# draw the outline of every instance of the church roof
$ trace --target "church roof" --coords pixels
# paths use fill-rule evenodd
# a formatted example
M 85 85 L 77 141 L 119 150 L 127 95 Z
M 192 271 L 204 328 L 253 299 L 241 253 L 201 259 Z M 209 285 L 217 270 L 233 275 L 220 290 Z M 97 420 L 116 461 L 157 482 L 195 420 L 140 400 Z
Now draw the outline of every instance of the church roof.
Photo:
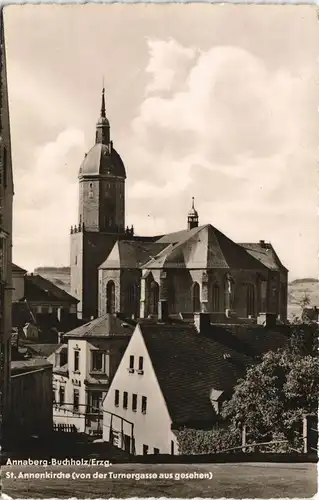
M 165 268 L 173 268 L 178 267 L 192 269 L 215 269 L 219 268 L 242 269 L 265 269 L 264 264 L 250 255 L 246 250 L 232 241 L 217 229 L 210 225 L 204 225 L 191 230 L 175 234 L 180 238 L 176 244 L 172 243 L 153 259 L 147 262 L 143 267 L 147 269 L 167 267 Z M 173 235 L 169 235 L 169 239 L 173 240 Z M 162 243 L 165 237 L 157 241 Z
M 147 242 L 124 240 L 118 240 L 115 244 L 107 259 L 100 265 L 99 269 L 115 269 L 122 268 L 133 269 L 141 266 L 151 259 L 167 246 L 167 243 Z
M 259 261 L 264 265 L 271 270 L 277 271 L 281 269 L 283 270 L 287 270 L 283 265 L 280 260 L 271 244 L 262 241 L 258 243 L 239 243 L 239 245 L 245 249 L 249 254 Z
M 85 157 L 81 165 L 79 172 L 79 177 L 84 176 L 94 176 L 98 175 L 119 177 L 126 178 L 126 171 L 122 159 L 115 149 L 111 145 L 107 145 L 100 143 L 96 143 L 90 150 Z M 111 153 L 109 152 L 109 148 L 111 148 Z

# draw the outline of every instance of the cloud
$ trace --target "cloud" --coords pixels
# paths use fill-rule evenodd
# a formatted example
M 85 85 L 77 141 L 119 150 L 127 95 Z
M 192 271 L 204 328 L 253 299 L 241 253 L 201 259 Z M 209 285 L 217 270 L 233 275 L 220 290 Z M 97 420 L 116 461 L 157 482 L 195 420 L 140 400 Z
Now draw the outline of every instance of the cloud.
M 182 45 L 172 38 L 168 42 L 163 40 L 148 38 L 149 62 L 145 71 L 150 74 L 152 78 L 146 89 L 146 93 L 165 91 L 169 91 L 177 86 L 182 84 L 189 68 L 196 56 L 196 50 Z
M 177 229 L 182 220 L 181 215 L 184 209 L 184 225 L 191 196 L 195 195 L 202 222 L 211 222 L 236 240 L 268 238 L 283 251 L 283 258 L 291 269 L 306 269 L 306 265 L 295 263 L 295 252 L 287 247 L 288 240 L 282 242 L 282 234 L 289 235 L 289 241 L 296 237 L 296 223 L 308 228 L 298 240 L 299 251 L 304 244 L 316 248 L 316 240 L 309 229 L 314 222 L 312 216 L 317 199 L 316 188 L 316 124 L 318 124 L 315 70 L 304 66 L 295 68 L 294 73 L 281 69 L 269 68 L 262 59 L 244 49 L 230 46 L 216 47 L 200 52 L 171 41 L 147 40 L 150 60 L 146 69 L 154 76 L 132 125 L 132 135 L 126 153 L 135 176 L 129 187 L 128 202 L 135 215 L 134 224 L 138 227 L 142 218 L 142 208 L 146 204 L 149 215 L 167 222 L 162 226 L 165 231 Z M 308 251 L 310 258 L 308 269 L 315 269 L 314 252 Z M 286 228 L 281 228 L 280 219 Z M 182 73 L 184 81 L 179 78 Z
M 26 169 L 15 178 L 14 219 L 14 258 L 18 262 L 22 262 L 31 269 L 36 265 L 45 264 L 49 255 L 50 262 L 57 264 L 64 264 L 69 241 L 69 236 L 66 228 L 77 222 L 77 198 L 78 194 L 77 177 L 78 168 L 83 157 L 84 143 L 84 136 L 81 131 L 74 129 L 67 129 L 57 135 L 55 140 L 36 149 L 30 170 Z M 43 262 L 38 261 L 40 254 Z

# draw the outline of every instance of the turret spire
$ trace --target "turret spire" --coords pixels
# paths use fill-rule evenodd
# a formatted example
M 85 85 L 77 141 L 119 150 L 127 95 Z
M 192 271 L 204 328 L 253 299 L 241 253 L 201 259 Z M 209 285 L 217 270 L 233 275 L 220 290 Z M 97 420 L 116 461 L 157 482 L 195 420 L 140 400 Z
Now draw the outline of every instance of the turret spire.
M 188 220 L 187 218 L 188 226 L 188 230 L 198 227 L 198 212 L 196 211 L 194 203 L 195 203 L 194 198 L 193 196 L 192 199 L 192 205 L 190 210 L 188 213 Z

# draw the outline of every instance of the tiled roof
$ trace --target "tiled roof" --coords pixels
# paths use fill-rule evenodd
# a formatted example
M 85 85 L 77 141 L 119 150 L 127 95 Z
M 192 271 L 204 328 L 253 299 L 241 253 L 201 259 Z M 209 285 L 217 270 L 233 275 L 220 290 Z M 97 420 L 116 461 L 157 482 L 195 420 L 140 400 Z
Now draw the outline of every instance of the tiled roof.
M 29 302 L 34 302 L 32 301 L 41 302 L 52 302 L 70 304 L 77 304 L 79 301 L 74 297 L 55 285 L 50 281 L 40 275 L 30 275 L 25 276 L 25 296 Z
M 126 336 L 130 337 L 134 329 L 134 324 L 130 324 L 115 316 L 110 314 L 106 314 L 73 330 L 65 334 L 64 337 L 65 339 L 74 338 L 110 337 L 115 336 Z
M 153 259 L 146 263 L 143 267 L 148 269 L 157 268 L 170 268 L 209 269 L 223 268 L 226 269 L 244 269 L 265 270 L 265 266 L 259 261 L 253 257 L 239 245 L 235 243 L 217 229 L 210 225 L 204 225 L 186 232 L 178 233 L 181 240 L 175 244 L 172 243 L 169 247 L 165 249 Z M 162 237 L 159 242 L 163 241 Z
M 211 394 L 218 395 L 217 400 L 222 392 L 226 395 L 230 395 L 237 381 L 245 376 L 246 368 L 257 362 L 255 357 L 272 349 L 277 349 L 285 344 L 287 340 L 286 336 L 278 332 L 270 332 L 261 327 L 246 333 L 240 331 L 233 333 L 225 327 L 216 327 L 211 325 L 205 333 L 199 334 L 193 325 L 183 322 L 172 324 L 162 324 L 153 322 L 149 320 L 144 320 L 139 323 L 145 343 L 170 414 L 175 426 L 186 424 L 200 425 L 216 420 L 216 415 L 210 399 Z
M 46 358 L 56 351 L 59 346 L 59 344 L 29 344 L 27 347 L 28 351 L 32 353 L 37 356 L 41 357 Z
M 253 363 L 252 358 L 223 345 L 203 335 L 199 335 L 193 325 L 182 324 L 158 324 L 145 321 L 140 323 L 141 331 L 159 383 L 174 425 L 182 425 L 190 422 L 194 424 L 215 421 L 216 415 L 210 400 L 210 394 L 212 390 L 230 392 L 239 378 L 244 377 L 247 366 Z
M 26 274 L 27 272 L 26 270 L 13 263 L 12 264 L 12 270 L 13 274 L 15 272 L 22 273 Z
M 12 376 L 16 375 L 17 374 L 32 371 L 43 368 L 47 368 L 52 367 L 52 364 L 48 362 L 45 360 L 37 358 L 33 358 L 28 360 L 14 361 L 11 362 L 11 372 Z
M 133 240 L 121 240 L 116 242 L 108 257 L 99 268 L 102 269 L 113 269 L 124 268 L 133 269 L 142 265 L 149 260 L 154 258 L 161 250 L 167 246 L 167 244 L 152 242 L 144 242 Z
M 271 244 L 267 243 L 263 243 L 259 242 L 260 243 L 239 243 L 239 245 L 245 249 L 249 254 L 260 262 L 265 266 L 271 270 L 275 271 L 280 269 L 287 270 L 283 265 L 280 260 Z

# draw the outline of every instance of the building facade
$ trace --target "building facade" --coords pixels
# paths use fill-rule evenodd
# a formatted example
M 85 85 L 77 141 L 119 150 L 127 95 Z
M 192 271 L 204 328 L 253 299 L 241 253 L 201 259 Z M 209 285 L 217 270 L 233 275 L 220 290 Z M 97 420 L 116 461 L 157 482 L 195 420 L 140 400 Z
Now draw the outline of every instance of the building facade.
M 283 266 L 272 245 L 262 240 L 257 243 L 235 243 L 211 224 L 199 226 L 199 215 L 195 207 L 194 198 L 185 223 L 185 229 L 174 233 L 150 237 L 136 236 L 133 228 L 125 227 L 125 190 L 126 170 L 122 160 L 114 148 L 110 135 L 110 125 L 105 113 L 105 98 L 103 89 L 101 115 L 97 123 L 95 144 L 85 157 L 79 171 L 79 214 L 77 226 L 71 228 L 71 292 L 79 301 L 78 313 L 80 317 L 89 319 L 107 313 L 119 312 L 129 316 L 141 317 L 158 316 L 159 311 L 169 314 L 187 314 L 197 312 L 211 312 L 213 321 L 220 322 L 249 320 L 263 322 L 268 315 L 285 322 L 287 318 L 287 269 Z
M 12 214 L 13 192 L 13 182 L 11 152 L 10 125 L 7 80 L 6 59 L 4 29 L 4 18 L 3 7 L 0 7 L 0 399 L 0 418 L 2 418 L 2 423 L 1 428 L 2 434 L 0 438 L 6 434 L 6 423 L 8 423 L 10 402 L 10 363 L 11 359 L 10 355 L 11 345 L 11 312 L 12 278 L 11 268 L 12 256 Z
M 63 339 L 67 344 L 60 347 L 49 359 L 54 365 L 53 371 L 55 403 L 54 408 L 54 420 L 56 424 L 68 424 L 75 425 L 80 432 L 93 433 L 99 433 L 99 426 L 102 430 L 102 402 L 108 390 L 133 331 L 133 326 L 109 314 L 105 315 L 66 334 Z

